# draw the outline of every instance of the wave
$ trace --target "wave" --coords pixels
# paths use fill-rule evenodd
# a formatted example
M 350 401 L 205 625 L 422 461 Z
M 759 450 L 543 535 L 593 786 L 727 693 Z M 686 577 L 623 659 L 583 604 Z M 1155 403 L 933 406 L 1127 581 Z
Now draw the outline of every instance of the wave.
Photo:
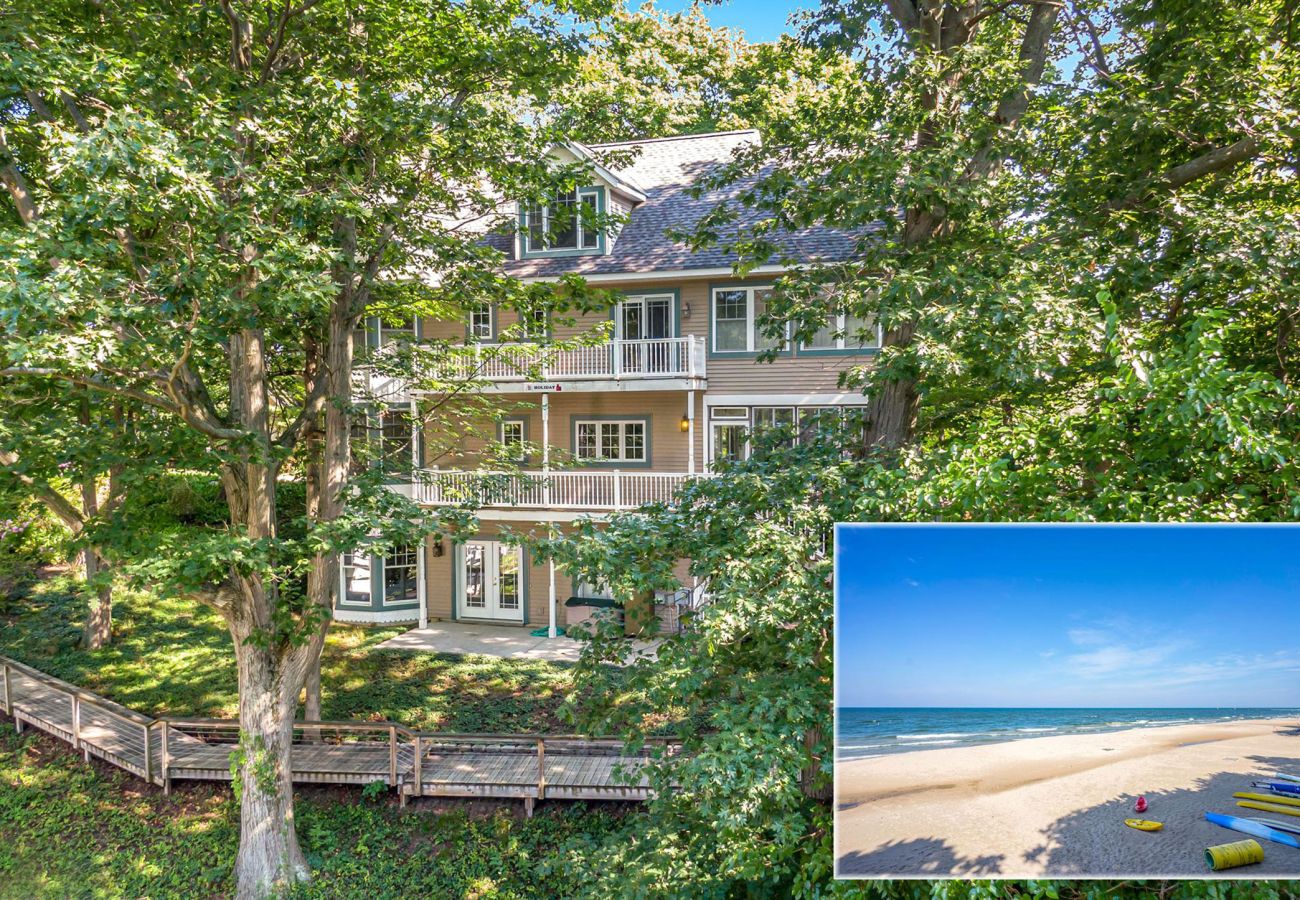
M 1034 732 L 1049 732 L 1059 730 L 1055 727 L 1035 727 L 1031 728 L 1017 728 L 1016 731 L 1025 733 Z
M 895 735 L 895 739 L 902 741 L 917 741 L 934 738 L 962 738 L 974 736 L 982 733 L 978 732 L 957 732 L 955 733 L 908 734 Z

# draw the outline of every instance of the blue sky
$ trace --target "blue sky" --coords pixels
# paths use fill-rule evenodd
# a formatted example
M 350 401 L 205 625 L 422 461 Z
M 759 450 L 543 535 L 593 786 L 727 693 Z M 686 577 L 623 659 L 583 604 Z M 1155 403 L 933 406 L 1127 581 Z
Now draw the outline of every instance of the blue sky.
M 836 702 L 841 706 L 1134 707 L 1300 707 L 1300 526 L 1081 526 L 869 525 L 837 528 Z
M 735 28 L 744 31 L 749 42 L 766 42 L 775 40 L 780 34 L 789 32 L 787 21 L 791 12 L 797 9 L 816 9 L 819 4 L 818 0 L 739 0 L 730 0 L 717 5 L 706 5 L 702 9 L 714 26 Z M 656 4 L 657 8 L 669 12 L 676 12 L 689 8 L 691 0 L 660 0 Z M 640 4 L 632 3 L 633 8 Z

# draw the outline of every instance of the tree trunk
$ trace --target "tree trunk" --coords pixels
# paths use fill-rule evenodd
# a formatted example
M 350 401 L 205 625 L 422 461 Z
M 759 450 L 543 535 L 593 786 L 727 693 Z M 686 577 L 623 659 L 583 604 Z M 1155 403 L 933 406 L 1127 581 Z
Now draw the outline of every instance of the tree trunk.
M 235 770 L 241 805 L 241 837 L 235 865 L 236 895 L 241 900 L 258 900 L 283 891 L 289 884 L 308 880 L 311 874 L 296 836 L 291 759 L 294 717 L 301 680 L 301 670 L 278 659 L 274 652 L 249 642 L 245 629 L 232 626 L 238 663 L 240 744 Z
M 113 589 L 106 564 L 93 548 L 87 547 L 81 552 L 81 563 L 87 585 L 92 586 L 95 593 L 91 598 L 82 641 L 83 646 L 92 650 L 100 649 L 111 644 L 112 626 Z

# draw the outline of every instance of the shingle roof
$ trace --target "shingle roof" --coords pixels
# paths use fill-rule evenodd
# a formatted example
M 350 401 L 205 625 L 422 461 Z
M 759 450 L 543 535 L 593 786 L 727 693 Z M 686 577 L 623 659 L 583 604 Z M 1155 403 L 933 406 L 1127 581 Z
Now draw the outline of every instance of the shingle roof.
M 580 274 L 649 273 L 653 271 L 726 268 L 737 262 L 737 255 L 723 243 L 696 252 L 666 236 L 667 229 L 689 231 L 721 201 L 733 200 L 757 180 L 758 175 L 694 199 L 687 190 L 704 175 L 731 159 L 734 149 L 759 140 L 756 131 L 737 131 L 588 146 L 597 157 L 606 157 L 608 168 L 644 191 L 647 199 L 632 210 L 610 254 L 602 255 L 507 260 L 505 273 L 519 277 L 549 277 L 571 272 Z M 778 232 L 771 236 L 786 255 L 802 261 L 837 261 L 853 256 L 856 236 L 833 228 L 816 226 L 797 232 Z M 738 223 L 742 228 L 767 218 L 762 212 L 737 204 Z M 496 235 L 492 243 L 511 256 L 513 235 Z M 617 156 L 624 156 L 632 150 L 635 159 L 619 166 Z

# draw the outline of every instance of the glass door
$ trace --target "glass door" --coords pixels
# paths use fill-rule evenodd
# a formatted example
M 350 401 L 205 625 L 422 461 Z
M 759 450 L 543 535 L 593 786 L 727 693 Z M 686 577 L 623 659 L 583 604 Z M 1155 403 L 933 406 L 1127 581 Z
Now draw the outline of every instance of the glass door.
M 520 547 L 495 541 L 469 541 L 464 544 L 463 559 L 461 570 L 460 615 L 468 618 L 489 619 L 511 622 L 523 622 L 523 602 L 522 561 Z
M 623 371 L 634 373 L 672 371 L 673 356 L 672 345 L 667 339 L 673 337 L 673 297 L 669 295 L 628 297 L 620 303 L 617 322 L 618 336 L 623 342 Z

